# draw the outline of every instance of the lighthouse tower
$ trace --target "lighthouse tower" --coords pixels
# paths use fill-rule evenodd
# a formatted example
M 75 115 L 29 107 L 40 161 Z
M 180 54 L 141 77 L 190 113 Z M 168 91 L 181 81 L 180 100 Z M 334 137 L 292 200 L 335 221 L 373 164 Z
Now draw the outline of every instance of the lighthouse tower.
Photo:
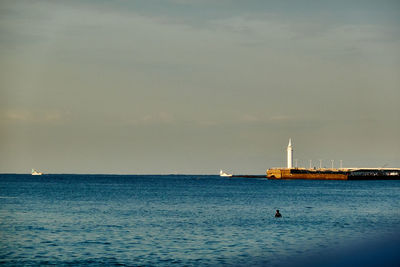
M 289 143 L 287 149 L 287 168 L 293 168 L 293 148 L 291 143 L 291 139 L 289 139 Z

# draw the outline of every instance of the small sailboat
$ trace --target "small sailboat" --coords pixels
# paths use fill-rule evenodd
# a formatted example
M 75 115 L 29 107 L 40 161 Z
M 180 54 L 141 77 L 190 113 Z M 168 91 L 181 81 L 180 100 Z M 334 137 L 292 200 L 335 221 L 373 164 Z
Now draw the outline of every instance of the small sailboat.
M 223 177 L 232 177 L 233 175 L 234 174 L 230 174 L 223 172 L 221 169 L 220 172 L 220 176 Z
M 44 173 L 40 172 L 36 171 L 38 170 L 33 169 L 32 170 L 31 174 L 34 175 L 41 175 Z

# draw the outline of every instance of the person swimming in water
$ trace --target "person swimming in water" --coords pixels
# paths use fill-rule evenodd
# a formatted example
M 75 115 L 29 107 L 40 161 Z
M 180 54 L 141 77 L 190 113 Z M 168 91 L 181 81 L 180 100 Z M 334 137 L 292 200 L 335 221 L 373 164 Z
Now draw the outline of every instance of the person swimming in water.
M 279 211 L 280 210 L 276 210 L 275 218 L 279 218 L 282 217 L 282 216 Z

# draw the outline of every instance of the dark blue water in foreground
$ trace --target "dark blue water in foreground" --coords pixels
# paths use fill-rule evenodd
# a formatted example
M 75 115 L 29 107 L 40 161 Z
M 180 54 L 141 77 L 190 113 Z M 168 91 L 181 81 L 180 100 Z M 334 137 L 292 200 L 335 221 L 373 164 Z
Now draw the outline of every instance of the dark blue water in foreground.
M 182 265 L 248 265 L 260 263 L 268 265 L 280 264 L 289 258 L 315 253 L 326 248 L 338 248 L 354 242 L 368 242 L 368 238 L 396 234 L 400 224 L 400 181 L 272 181 L 260 179 L 233 179 L 214 176 L 163 176 L 73 175 L 47 175 L 39 176 L 3 174 L 0 178 L 0 263 L 11 266 L 52 264 L 61 265 L 146 265 L 164 266 L 173 264 Z M 281 210 L 283 218 L 274 219 L 275 209 Z

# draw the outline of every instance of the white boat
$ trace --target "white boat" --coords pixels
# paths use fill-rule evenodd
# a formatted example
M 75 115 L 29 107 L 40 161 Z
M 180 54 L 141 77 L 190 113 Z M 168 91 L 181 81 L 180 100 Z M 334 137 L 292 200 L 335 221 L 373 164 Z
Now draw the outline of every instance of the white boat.
M 223 177 L 231 177 L 234 175 L 226 173 L 221 170 L 220 171 L 220 176 Z
M 41 175 L 44 173 L 41 172 L 36 171 L 38 170 L 32 169 L 32 170 L 32 175 Z

